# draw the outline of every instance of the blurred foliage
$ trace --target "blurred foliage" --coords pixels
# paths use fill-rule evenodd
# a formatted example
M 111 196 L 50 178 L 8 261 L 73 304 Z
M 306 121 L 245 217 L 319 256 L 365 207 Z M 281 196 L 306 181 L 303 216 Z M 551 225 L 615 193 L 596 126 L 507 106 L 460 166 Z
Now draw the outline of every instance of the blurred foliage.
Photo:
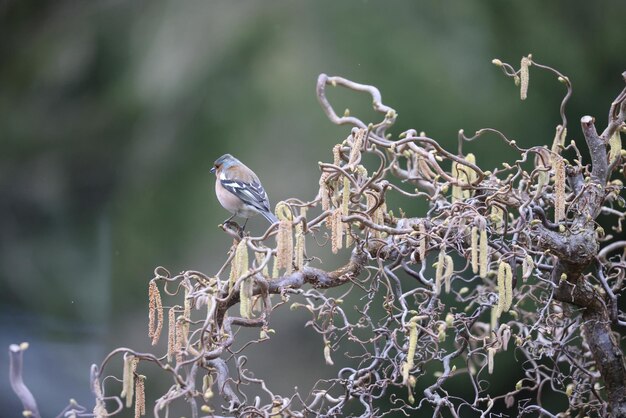
M 71 395 L 90 403 L 87 386 L 88 366 L 117 345 L 145 346 L 146 284 L 154 266 L 163 265 L 174 271 L 186 268 L 214 272 L 230 242 L 215 226 L 228 216 L 217 204 L 208 170 L 213 160 L 227 151 L 239 157 L 260 175 L 273 203 L 290 196 L 311 198 L 317 190 L 317 161 L 330 159 L 330 148 L 348 135 L 346 129 L 329 124 L 316 102 L 314 87 L 317 74 L 327 72 L 379 87 L 386 102 L 400 112 L 395 133 L 411 128 L 423 130 L 453 150 L 459 128 L 468 133 L 483 127 L 497 127 L 523 146 L 551 143 L 564 88 L 546 73 L 531 72 L 529 99 L 521 104 L 517 88 L 490 63 L 493 57 L 515 62 L 528 53 L 570 76 L 575 90 L 568 112 L 571 138 L 581 140 L 577 120 L 584 114 L 594 115 L 603 125 L 610 102 L 622 86 L 625 1 L 581 1 L 390 1 L 243 2 L 217 1 L 42 1 L 4 0 L 0 2 L 0 318 L 3 345 L 29 339 L 33 348 L 27 356 L 27 375 L 46 415 L 58 412 Z M 511 155 L 494 139 L 489 150 L 472 149 L 482 166 L 498 165 Z M 360 116 L 371 111 L 366 97 L 339 94 L 331 98 Z M 4 379 L 0 379 L 0 403 L 15 413 L 20 410 Z M 287 313 L 280 334 L 297 333 L 301 343 L 308 335 Z M 290 347 L 287 341 L 258 356 L 279 355 Z M 265 226 L 262 219 L 248 224 L 256 232 Z M 276 385 L 294 385 L 294 380 L 277 379 Z M 61 375 L 66 384 L 51 388 Z M 300 364 L 300 374 L 310 371 Z

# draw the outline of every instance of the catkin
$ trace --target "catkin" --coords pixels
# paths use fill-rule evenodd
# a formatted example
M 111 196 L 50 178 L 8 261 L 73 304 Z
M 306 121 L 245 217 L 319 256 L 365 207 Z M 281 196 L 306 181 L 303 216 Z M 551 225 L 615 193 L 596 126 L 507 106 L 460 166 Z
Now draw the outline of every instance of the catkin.
M 302 270 L 304 263 L 304 247 L 305 239 L 301 222 L 295 226 L 295 234 L 296 240 L 294 261 L 295 269 L 299 271 Z
M 463 168 L 466 172 L 466 177 L 468 185 L 473 185 L 476 181 L 478 179 L 478 175 L 476 171 L 466 166 Z M 469 153 L 464 157 L 467 162 L 476 165 L 476 159 L 474 154 Z M 472 197 L 474 193 L 474 189 L 469 189 L 464 190 L 463 193 L 465 199 Z
M 183 336 L 184 340 L 188 340 L 189 326 L 191 318 L 191 300 L 188 296 L 188 290 L 189 289 L 185 288 L 184 295 L 184 301 L 183 316 L 184 320 L 183 327 Z M 247 264 L 248 262 L 247 257 L 248 257 L 247 253 L 247 249 L 245 249 L 246 252 L 245 257 L 245 261 L 246 265 L 244 269 L 245 271 L 247 268 Z
M 473 226 L 471 230 L 471 259 L 472 271 L 475 275 L 479 270 L 479 260 L 478 249 L 479 243 L 478 245 L 479 238 L 478 227 Z
M 501 315 L 504 310 L 506 297 L 506 288 L 505 281 L 506 271 L 506 267 L 505 267 L 507 263 L 503 262 L 500 262 L 498 270 L 497 279 L 498 296 L 497 311 L 497 318 Z
M 167 357 L 167 361 L 171 362 L 176 350 L 176 312 L 175 307 L 169 308 L 168 317 L 168 336 Z
M 290 274 L 292 270 L 292 263 L 294 246 L 293 243 L 293 236 L 292 232 L 293 226 L 291 211 L 284 205 L 285 209 L 281 212 L 277 211 L 280 222 L 277 237 L 277 259 L 276 261 L 279 269 L 285 269 L 285 274 Z
M 132 405 L 134 393 L 133 393 L 135 381 L 135 374 L 139 359 L 132 355 L 127 353 L 124 357 L 123 378 L 123 388 L 120 396 L 126 399 L 126 406 L 128 409 Z
M 337 254 L 338 250 L 342 248 L 343 244 L 343 225 L 341 219 L 341 209 L 336 209 L 332 215 L 331 243 L 332 250 L 333 254 Z
M 454 268 L 452 256 L 446 255 L 444 259 L 445 263 L 445 267 L 444 271 L 443 278 L 445 285 L 445 293 L 449 293 L 451 289 L 451 279 L 453 272 Z
M 535 267 L 533 259 L 529 254 L 527 254 L 524 259 L 522 263 L 522 277 L 523 279 L 527 279 L 532 273 Z
M 339 166 L 341 161 L 341 144 L 336 144 L 333 148 L 333 163 L 335 166 Z
M 161 296 L 158 287 L 154 281 L 150 281 L 149 288 L 149 336 L 151 339 L 152 345 L 156 345 L 159 339 L 162 330 L 163 322 L 163 310 Z
M 496 232 L 501 233 L 503 233 L 504 222 L 504 218 L 505 214 L 503 209 L 496 205 L 492 205 L 491 210 L 491 218 Z
M 492 347 L 487 348 L 488 354 L 488 372 L 489 374 L 493 374 L 494 368 L 494 359 L 496 351 L 496 348 Z
M 347 216 L 349 211 L 350 188 L 350 182 L 348 178 L 349 177 L 343 177 L 342 200 L 341 207 L 343 216 Z
M 409 343 L 406 360 L 402 368 L 403 384 L 408 384 L 409 380 L 409 371 L 413 368 L 414 364 L 414 358 L 416 350 L 417 344 L 417 317 L 413 317 L 409 323 Z
M 565 164 L 563 158 L 556 158 L 554 169 L 554 187 L 555 223 L 559 223 L 563 219 L 565 218 Z
M 497 325 L 497 321 L 499 316 L 496 307 L 492 307 L 491 309 L 490 318 L 490 326 L 492 331 L 494 331 L 496 329 Z
M 487 233 L 485 228 L 481 228 L 480 232 L 479 249 L 479 276 L 482 278 L 486 278 L 488 272 L 489 256 L 489 251 Z
M 236 247 L 235 254 L 231 263 L 230 288 L 234 287 L 236 281 L 243 275 L 247 273 L 248 268 L 249 264 L 247 242 L 246 238 L 240 240 Z
M 327 172 L 323 172 L 320 177 L 319 184 L 320 188 L 319 189 L 319 193 L 321 200 L 321 204 L 323 212 L 330 208 L 330 192 L 328 187 L 327 182 L 329 175 Z
M 418 227 L 419 237 L 419 247 L 420 263 L 424 263 L 426 259 L 427 239 L 426 231 L 425 226 L 423 222 L 420 222 Z
M 182 316 L 177 318 L 176 322 L 175 331 L 175 353 L 176 361 L 179 365 L 183 360 L 183 354 L 182 350 L 185 343 L 183 335 L 183 325 Z
M 459 186 L 465 182 L 463 180 L 465 177 L 464 173 L 460 170 L 456 161 L 452 161 L 452 176 L 455 180 L 455 184 L 452 187 L 452 203 L 457 202 L 463 200 L 463 189 Z
M 136 385 L 135 392 L 136 390 L 135 413 L 135 418 L 139 418 L 141 416 L 145 415 L 145 389 L 144 382 L 145 376 L 141 375 L 136 379 Z
M 512 285 L 513 279 L 511 266 L 509 263 L 505 263 L 505 278 L 504 276 L 505 284 L 505 299 L 503 308 L 503 312 L 509 311 L 512 305 L 512 293 L 513 289 Z
M 438 257 L 436 269 L 435 284 L 435 291 L 438 295 L 439 294 L 441 289 L 441 283 L 443 278 L 443 274 L 445 262 L 445 249 L 442 249 L 439 254 Z
M 365 129 L 358 129 L 353 135 L 353 140 L 351 149 L 349 157 L 349 165 L 357 164 L 360 160 L 361 156 L 361 149 L 365 135 L 366 131 Z
M 528 88 L 529 84 L 529 67 L 532 62 L 529 57 L 524 57 L 521 59 L 520 80 L 520 96 L 521 100 L 525 100 L 527 97 Z
M 241 317 L 246 318 L 251 318 L 252 314 L 252 307 L 253 287 L 254 281 L 253 277 L 247 277 L 241 281 L 240 290 L 240 313 Z

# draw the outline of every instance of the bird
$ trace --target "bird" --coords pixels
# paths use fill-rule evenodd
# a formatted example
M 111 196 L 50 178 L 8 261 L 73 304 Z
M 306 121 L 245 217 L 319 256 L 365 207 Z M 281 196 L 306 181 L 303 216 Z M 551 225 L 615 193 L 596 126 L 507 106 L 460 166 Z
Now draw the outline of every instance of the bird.
M 268 196 L 257 175 L 248 167 L 236 158 L 229 154 L 226 154 L 216 159 L 210 172 L 216 174 L 215 190 L 218 200 L 223 207 L 234 214 L 223 223 L 230 222 L 236 215 L 246 219 L 242 228 L 243 230 L 249 218 L 257 214 L 261 214 L 272 224 L 278 221 L 277 217 L 271 212 Z

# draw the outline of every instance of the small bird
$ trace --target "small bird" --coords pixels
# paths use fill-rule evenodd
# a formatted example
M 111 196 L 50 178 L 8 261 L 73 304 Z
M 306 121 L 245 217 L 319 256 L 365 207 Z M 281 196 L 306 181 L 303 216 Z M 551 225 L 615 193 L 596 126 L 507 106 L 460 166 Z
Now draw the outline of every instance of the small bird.
M 253 171 L 230 154 L 225 154 L 217 159 L 209 172 L 216 174 L 215 190 L 218 200 L 223 207 L 233 214 L 225 223 L 230 221 L 233 217 L 238 216 L 245 218 L 244 229 L 248 219 L 260 212 L 271 224 L 279 221 L 271 211 L 267 194 L 260 182 L 259 178 Z

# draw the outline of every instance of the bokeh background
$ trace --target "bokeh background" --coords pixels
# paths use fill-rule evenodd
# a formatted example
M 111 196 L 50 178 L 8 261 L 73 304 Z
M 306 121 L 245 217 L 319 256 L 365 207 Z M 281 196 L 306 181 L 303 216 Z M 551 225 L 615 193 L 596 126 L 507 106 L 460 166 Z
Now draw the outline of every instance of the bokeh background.
M 56 416 L 71 397 L 91 408 L 94 403 L 88 389 L 89 367 L 119 345 L 147 351 L 147 282 L 158 264 L 174 272 L 193 268 L 213 275 L 222 263 L 231 240 L 216 227 L 227 215 L 214 198 L 213 180 L 208 171 L 214 159 L 229 151 L 258 172 L 273 202 L 291 197 L 312 199 L 317 191 L 318 161 L 331 159 L 331 147 L 347 136 L 349 128 L 332 126 L 321 111 L 314 93 L 318 73 L 339 75 L 380 88 L 384 101 L 400 113 L 394 135 L 409 128 L 423 130 L 450 149 L 456 149 L 456 134 L 461 127 L 467 134 L 483 127 L 498 128 L 524 146 L 552 143 L 563 88 L 552 75 L 531 68 L 529 100 L 520 103 L 517 87 L 490 62 L 495 57 L 519 65 L 520 57 L 531 52 L 537 61 L 554 66 L 572 79 L 575 91 L 568 109 L 570 139 L 581 141 L 577 120 L 589 113 L 603 126 L 610 102 L 623 86 L 626 1 L 584 1 L 434 0 L 412 1 L 138 1 L 0 0 L 0 347 L 27 340 L 32 347 L 25 354 L 25 377 L 46 416 Z M 337 372 L 338 367 L 324 366 L 320 338 L 304 326 L 308 315 L 284 309 L 274 319 L 275 338 L 250 356 L 258 361 L 254 372 L 287 394 Z M 333 91 L 331 98 L 339 111 L 346 107 L 365 120 L 374 120 L 369 97 Z M 20 416 L 21 406 L 8 387 L 8 355 L 0 355 L 0 408 L 5 416 Z M 472 149 L 485 169 L 513 157 L 495 138 L 486 139 Z M 505 367 L 496 368 L 493 386 L 517 381 Z M 149 402 L 170 383 L 149 380 Z M 248 228 L 259 233 L 265 226 L 264 219 L 252 219 Z

